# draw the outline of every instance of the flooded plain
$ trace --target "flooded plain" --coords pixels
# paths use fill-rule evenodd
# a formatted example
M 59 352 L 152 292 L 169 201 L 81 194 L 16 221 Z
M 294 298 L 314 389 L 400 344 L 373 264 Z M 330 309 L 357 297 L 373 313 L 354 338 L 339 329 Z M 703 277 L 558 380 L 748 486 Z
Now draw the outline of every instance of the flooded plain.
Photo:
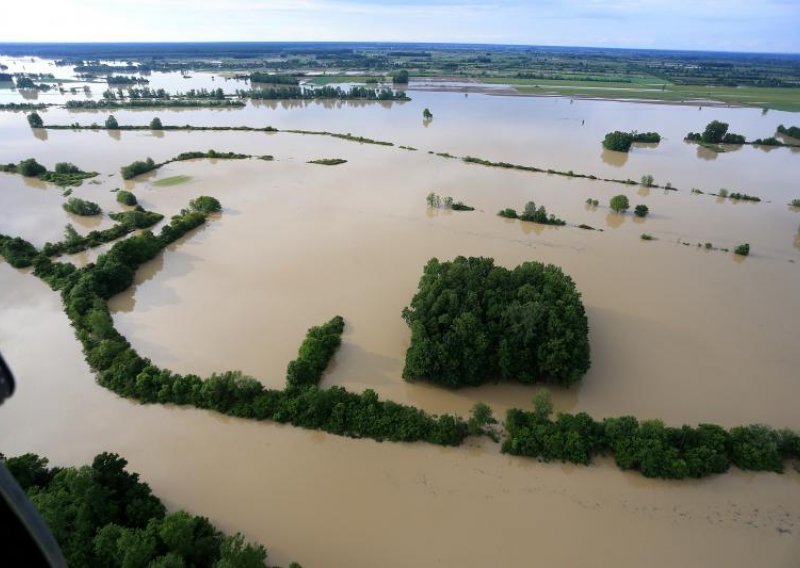
M 712 422 L 727 426 L 757 422 L 798 429 L 800 306 L 799 213 L 786 205 L 797 193 L 798 153 L 784 147 L 768 153 L 752 147 L 707 157 L 682 141 L 683 134 L 720 118 L 748 137 L 770 136 L 778 124 L 797 124 L 795 115 L 749 109 L 698 108 L 613 102 L 411 91 L 412 101 L 400 104 L 265 103 L 234 111 L 116 111 L 120 124 L 146 123 L 157 113 L 165 124 L 243 124 L 347 132 L 420 148 L 418 152 L 290 133 L 176 132 L 31 132 L 22 114 L 0 113 L 0 163 L 35 157 L 41 162 L 69 161 L 101 175 L 73 192 L 115 212 L 114 187 L 132 189 L 144 207 L 171 215 L 200 193 L 219 197 L 224 212 L 141 269 L 135 286 L 110 301 L 117 327 L 143 355 L 173 370 L 202 374 L 237 368 L 277 388 L 308 327 L 340 313 L 347 323 L 343 344 L 323 382 L 357 391 L 370 387 L 384 397 L 437 412 L 466 413 L 476 401 L 489 402 L 500 416 L 508 406 L 528 407 L 533 388 L 505 383 L 453 392 L 401 379 L 409 333 L 399 315 L 415 291 L 423 265 L 430 257 L 490 256 L 505 267 L 532 260 L 556 263 L 575 279 L 589 315 L 593 367 L 578 387 L 554 392 L 557 410 L 586 411 L 597 417 L 628 414 L 674 424 Z M 664 482 L 622 472 L 609 462 L 581 468 L 504 456 L 488 441 L 453 449 L 346 439 L 269 423 L 259 424 L 192 409 L 135 405 L 95 385 L 56 295 L 31 275 L 0 263 L 0 348 L 19 376 L 19 391 L 0 411 L 0 448 L 9 455 L 35 450 L 59 464 L 81 464 L 101 450 L 119 451 L 170 506 L 184 508 L 264 543 L 278 564 L 295 560 L 306 566 L 526 566 L 530 565 L 595 566 L 794 566 L 800 553 L 800 474 L 748 474 L 738 471 L 701 481 Z M 19 176 L 0 174 L 0 232 L 22 236 L 37 244 L 58 239 L 65 223 L 92 230 L 61 209 L 61 188 L 29 183 Z M 430 154 L 430 150 L 619 178 L 652 174 L 683 189 L 677 192 L 479 166 Z M 274 155 L 273 162 L 208 160 L 173 163 L 134 181 L 122 182 L 118 167 L 148 155 L 159 162 L 185 151 L 208 149 Z M 657 147 L 635 148 L 629 156 L 604 154 L 599 143 L 607 130 L 657 130 L 666 138 Z M 496 217 L 502 207 L 522 208 L 531 199 L 569 223 L 555 229 Z M 651 209 L 645 220 L 609 212 L 608 199 L 619 192 Z M 425 197 L 430 190 L 474 205 L 477 211 L 461 213 L 426 209 Z M 44 113 L 46 123 L 101 122 L 107 113 L 73 113 L 53 108 Z M 741 203 L 688 192 L 691 186 L 714 192 L 721 187 L 762 197 L 763 203 Z M 743 259 L 719 250 L 749 241 L 752 255 Z M 305 163 L 318 157 L 349 160 L 335 168 Z M 155 182 L 175 176 L 191 176 L 185 183 L 160 187 Z M 426 127 L 420 113 L 427 105 L 436 117 Z M 94 250 L 73 260 L 82 264 L 95 258 Z M 603 231 L 580 230 L 582 222 Z

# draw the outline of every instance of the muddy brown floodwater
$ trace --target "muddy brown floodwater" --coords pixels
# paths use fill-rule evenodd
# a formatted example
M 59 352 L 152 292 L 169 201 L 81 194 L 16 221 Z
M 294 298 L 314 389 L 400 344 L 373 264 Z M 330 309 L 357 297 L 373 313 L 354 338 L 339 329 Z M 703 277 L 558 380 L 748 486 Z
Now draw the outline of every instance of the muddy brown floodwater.
M 800 319 L 799 213 L 785 206 L 795 187 L 798 155 L 784 148 L 768 154 L 749 148 L 705 160 L 676 139 L 636 151 L 622 164 L 603 156 L 596 139 L 584 153 L 585 131 L 564 129 L 555 143 L 545 138 L 558 130 L 545 118 L 544 134 L 502 138 L 492 121 L 511 122 L 498 106 L 504 97 L 470 95 L 463 124 L 446 126 L 451 93 L 420 93 L 437 117 L 429 127 L 405 125 L 407 105 L 378 110 L 341 108 L 336 119 L 314 106 L 271 110 L 273 121 L 320 122 L 317 127 L 419 145 L 419 153 L 296 134 L 169 132 L 157 138 L 148 133 L 50 132 L 46 143 L 20 128 L 18 145 L 0 142 L 0 163 L 35 155 L 41 162 L 70 161 L 101 172 L 98 185 L 85 183 L 73 193 L 116 211 L 113 187 L 131 188 L 146 208 L 172 215 L 198 194 L 214 195 L 224 203 L 224 213 L 140 269 L 134 287 L 110 301 L 117 327 L 143 355 L 175 371 L 200 374 L 237 368 L 277 388 L 308 327 L 341 313 L 347 324 L 342 344 L 323 382 L 358 392 L 370 387 L 384 397 L 437 412 L 466 413 L 476 401 L 489 402 L 499 416 L 510 406 L 529 407 L 533 388 L 505 383 L 452 392 L 400 379 L 409 333 L 399 315 L 414 293 L 424 263 L 431 257 L 490 256 L 509 268 L 530 259 L 558 264 L 575 279 L 589 313 L 593 366 L 579 386 L 554 392 L 556 408 L 602 416 L 630 414 L 673 424 L 711 422 L 727 425 L 758 422 L 799 429 Z M 95 385 L 55 294 L 29 274 L 0 263 L 0 348 L 19 376 L 19 391 L 0 411 L 0 447 L 4 453 L 39 452 L 58 464 L 80 464 L 103 449 L 121 453 L 170 507 L 186 509 L 265 544 L 274 563 L 296 560 L 305 566 L 795 566 L 800 552 L 800 475 L 792 469 L 783 475 L 737 471 L 700 481 L 666 482 L 620 471 L 608 460 L 580 468 L 503 456 L 492 442 L 473 442 L 456 449 L 346 439 L 270 423 L 253 423 L 194 409 L 135 405 Z M 32 187 L 18 176 L 0 175 L 0 232 L 23 235 L 37 244 L 58 238 L 64 224 L 78 222 L 60 209 L 61 190 L 50 185 Z M 646 168 L 675 174 L 687 191 L 675 192 L 481 167 L 427 154 L 427 148 L 637 179 Z M 687 108 L 591 101 L 592 116 L 611 117 L 639 130 L 684 129 Z M 118 166 L 149 155 L 158 161 L 188 150 L 210 149 L 274 155 L 276 160 L 174 162 L 149 177 L 122 183 Z M 546 227 L 500 219 L 495 212 L 533 200 L 572 225 L 584 223 L 604 231 Z M 762 196 L 764 203 L 737 203 L 687 192 L 692 185 L 714 188 L 717 172 L 739 191 Z M 619 192 L 649 206 L 652 215 L 643 220 L 608 212 L 608 199 Z M 425 209 L 425 196 L 430 190 L 474 205 L 476 212 L 460 213 Z M 507 108 L 545 117 L 553 100 L 513 98 Z M 727 249 L 749 241 L 753 253 L 747 259 L 695 246 L 706 241 Z M 764 119 L 745 109 L 716 109 L 730 119 L 751 125 Z M 177 175 L 192 176 L 185 184 L 157 188 L 152 182 Z M 305 164 L 315 158 L 344 158 L 349 162 L 332 168 Z M 531 137 L 547 152 L 537 157 L 525 146 Z M 426 147 L 424 137 L 437 127 L 436 146 Z M 72 259 L 80 264 L 95 259 L 97 250 Z M 228 124 L 240 124 L 242 113 L 224 115 Z M 486 138 L 465 139 L 465 131 L 488 133 Z M 599 199 L 600 207 L 586 207 L 586 198 Z M 645 231 L 657 240 L 639 240 Z

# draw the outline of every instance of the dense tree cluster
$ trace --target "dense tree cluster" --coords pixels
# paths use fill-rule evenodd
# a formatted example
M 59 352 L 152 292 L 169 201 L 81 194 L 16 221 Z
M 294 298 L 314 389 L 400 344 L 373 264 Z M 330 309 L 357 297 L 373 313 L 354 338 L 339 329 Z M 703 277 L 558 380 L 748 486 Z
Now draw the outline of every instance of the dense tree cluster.
M 563 226 L 567 223 L 561 219 L 557 218 L 552 214 L 548 214 L 544 206 L 537 207 L 534 201 L 527 202 L 522 213 L 518 214 L 516 210 L 509 208 L 501 210 L 498 214 L 498 216 L 549 225 Z
M 32 128 L 42 128 L 44 124 L 41 116 L 35 111 L 27 115 L 27 120 L 29 124 Z
M 604 148 L 615 151 L 628 152 L 634 142 L 659 143 L 662 137 L 656 132 L 646 132 L 642 133 L 636 132 L 630 132 L 614 131 L 606 134 L 602 143 Z
M 786 136 L 794 138 L 800 139 L 800 127 L 796 126 L 790 126 L 787 128 L 782 124 L 777 127 L 777 132 Z
M 150 157 L 143 161 L 139 160 L 135 161 L 128 165 L 121 168 L 121 174 L 124 179 L 128 180 L 142 174 L 153 170 L 159 167 Z
M 411 329 L 411 342 L 407 352 L 403 376 L 408 379 L 423 378 L 450 387 L 479 384 L 501 378 L 529 382 L 546 380 L 568 385 L 578 381 L 590 366 L 587 317 L 574 281 L 557 267 L 536 262 L 526 262 L 512 270 L 495 266 L 493 259 L 457 257 L 453 262 L 441 262 L 434 258 L 427 263 L 417 291 L 409 306 L 403 310 L 403 318 Z
M 262 545 L 245 542 L 241 534 L 226 536 L 203 517 L 194 516 L 182 511 L 168 514 L 164 506 L 137 474 L 126 471 L 127 461 L 116 454 L 103 453 L 96 456 L 90 466 L 62 468 L 48 468 L 48 460 L 32 453 L 5 459 L 5 465 L 25 491 L 50 528 L 70 566 L 102 566 L 108 568 L 141 566 L 162 567 L 192 566 L 199 568 L 266 568 L 267 552 Z
M 288 75 L 271 74 L 262 72 L 254 72 L 249 75 L 250 81 L 256 83 L 278 84 L 289 85 L 298 85 L 299 81 L 296 77 Z
M 609 204 L 610 208 L 614 211 L 618 213 L 624 213 L 630 206 L 629 201 L 627 196 L 623 194 L 619 194 L 611 198 Z
M 688 141 L 700 142 L 708 144 L 716 144 L 720 143 L 731 144 L 743 144 L 747 141 L 744 136 L 727 132 L 730 124 L 715 120 L 708 123 L 703 133 L 689 132 L 685 139 Z
M 308 88 L 297 86 L 262 88 L 246 90 L 237 90 L 236 95 L 240 98 L 263 100 L 302 99 L 306 100 L 321 99 L 354 100 L 409 100 L 404 91 L 397 91 L 387 88 L 377 88 L 354 85 L 347 90 L 337 86 L 326 85 L 318 88 Z
M 101 214 L 102 210 L 98 204 L 90 201 L 74 197 L 70 197 L 63 205 L 64 210 L 70 213 L 81 216 L 93 216 Z
M 344 329 L 344 319 L 340 316 L 336 316 L 323 325 L 310 328 L 299 349 L 298 357 L 290 362 L 287 369 L 287 389 L 295 389 L 318 385 L 327 366 L 341 342 L 341 335 Z
M 137 205 L 137 199 L 135 195 L 131 192 L 124 190 L 119 190 L 116 194 L 116 199 L 119 203 L 130 206 L 134 206 Z
M 0 165 L 0 172 L 11 173 L 16 173 L 28 177 L 36 177 L 42 180 L 54 183 L 61 186 L 78 186 L 85 179 L 97 176 L 97 172 L 85 172 L 73 164 L 65 162 L 56 163 L 55 171 L 48 171 L 46 167 L 39 163 L 33 158 L 22 160 L 19 164 L 8 163 L 10 164 Z
M 514 409 L 508 411 L 505 424 L 507 434 L 502 447 L 504 452 L 516 455 L 536 457 L 545 461 L 565 461 L 580 464 L 589 464 L 595 455 L 613 454 L 618 466 L 626 470 L 636 470 L 648 477 L 680 479 L 691 477 L 697 478 L 725 472 L 733 464 L 742 469 L 782 472 L 784 460 L 800 457 L 800 435 L 788 430 L 776 431 L 760 424 L 734 428 L 728 431 L 718 425 L 702 424 L 696 427 L 684 426 L 677 428 L 665 426 L 661 420 L 639 421 L 631 415 L 597 421 L 585 413 L 571 414 L 560 413 L 553 419 L 548 394 L 539 392 L 534 400 L 534 410 L 530 412 Z
M 409 72 L 405 69 L 394 72 L 392 75 L 392 82 L 398 84 L 408 84 L 409 80 Z

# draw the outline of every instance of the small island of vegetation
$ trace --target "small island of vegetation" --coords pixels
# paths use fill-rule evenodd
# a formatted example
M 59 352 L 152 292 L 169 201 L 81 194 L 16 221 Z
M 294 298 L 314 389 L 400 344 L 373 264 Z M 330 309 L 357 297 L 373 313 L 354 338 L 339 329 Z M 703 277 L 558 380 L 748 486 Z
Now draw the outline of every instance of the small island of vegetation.
M 475 208 L 465 204 L 461 201 L 455 202 L 452 196 L 441 196 L 436 193 L 432 192 L 427 195 L 426 200 L 428 207 L 434 209 L 444 209 L 458 211 L 474 211 Z
M 441 385 L 452 387 L 481 384 L 491 380 L 509 379 L 527 383 L 549 380 L 566 386 L 577 382 L 590 366 L 587 319 L 581 299 L 572 279 L 555 266 L 529 261 L 511 270 L 496 266 L 491 258 L 458 257 L 449 263 L 433 258 L 426 264 L 417 292 L 408 307 L 403 310 L 403 318 L 411 329 L 411 339 L 402 376 L 409 380 L 424 378 Z
M 533 222 L 546 225 L 550 225 L 561 226 L 566 225 L 566 222 L 556 217 L 552 214 L 548 214 L 544 206 L 537 207 L 535 202 L 531 201 L 526 203 L 522 213 L 518 214 L 516 210 L 509 208 L 504 209 L 498 212 L 498 216 L 513 219 L 518 219 L 522 221 Z
M 63 209 L 70 213 L 81 216 L 93 216 L 101 214 L 102 210 L 98 204 L 90 201 L 74 197 L 70 197 L 68 201 L 63 204 Z
M 81 185 L 84 179 L 92 178 L 97 176 L 98 172 L 86 172 L 71 163 L 65 162 L 60 162 L 55 165 L 54 171 L 48 171 L 46 167 L 39 163 L 34 158 L 30 158 L 21 161 L 19 164 L 12 164 L 0 165 L 0 172 L 20 174 L 25 177 L 34 177 L 44 181 L 50 182 L 63 187 Z
M 307 163 L 312 164 L 317 164 L 322 165 L 333 166 L 342 164 L 347 163 L 347 160 L 338 158 L 325 158 L 321 159 L 317 159 L 308 161 Z
M 746 144 L 745 136 L 728 132 L 729 124 L 715 120 L 707 124 L 706 128 L 702 133 L 692 132 L 688 133 L 685 139 L 687 141 L 698 142 L 703 145 L 707 145 L 713 149 L 715 144 L 732 144 L 737 145 Z
M 607 133 L 602 143 L 603 147 L 609 150 L 624 152 L 628 152 L 634 142 L 651 143 L 658 143 L 662 140 L 660 134 L 656 132 L 648 132 L 640 133 L 635 131 L 631 132 L 614 131 Z

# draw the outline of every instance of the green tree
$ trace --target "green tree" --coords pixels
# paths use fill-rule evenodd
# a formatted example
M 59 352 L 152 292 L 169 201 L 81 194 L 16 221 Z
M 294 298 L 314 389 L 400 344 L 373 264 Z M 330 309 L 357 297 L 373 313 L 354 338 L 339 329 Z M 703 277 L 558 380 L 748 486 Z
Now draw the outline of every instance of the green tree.
M 407 84 L 409 81 L 409 72 L 406 70 L 400 70 L 393 73 L 392 76 L 392 82 L 399 84 Z
M 734 250 L 734 253 L 737 255 L 744 256 L 748 256 L 750 252 L 750 245 L 747 243 L 746 243 L 738 245 Z
M 634 214 L 638 217 L 645 217 L 649 214 L 649 210 L 648 206 L 643 204 L 640 204 L 635 206 L 634 210 Z
M 611 198 L 609 205 L 612 210 L 618 213 L 622 212 L 623 214 L 630 207 L 628 197 L 625 195 L 621 194 L 615 196 Z
M 708 123 L 704 131 L 701 136 L 701 141 L 707 143 L 721 143 L 728 130 L 729 124 L 715 120 Z
M 149 126 L 151 130 L 162 130 L 163 126 L 161 121 L 159 117 L 154 117 L 151 121 Z
M 36 177 L 46 173 L 47 171 L 46 167 L 40 164 L 33 158 L 29 158 L 21 161 L 17 167 L 17 171 L 22 175 L 26 177 Z
M 643 175 L 641 178 L 641 185 L 642 185 L 646 187 L 652 187 L 654 183 L 654 178 L 652 175 L 648 174 L 647 175 Z
M 135 195 L 131 192 L 124 190 L 119 190 L 116 195 L 116 199 L 119 203 L 130 206 L 134 206 L 137 205 L 137 199 Z
M 433 117 L 433 115 L 430 110 L 426 107 L 423 111 L 423 118 L 427 120 L 431 120 Z
M 37 112 L 33 112 L 26 116 L 29 124 L 32 128 L 42 128 L 44 124 L 42 118 Z
M 109 115 L 107 119 L 105 121 L 105 128 L 108 129 L 118 129 L 119 125 L 116 119 L 113 115 Z
M 634 135 L 630 133 L 619 131 L 612 131 L 614 132 L 607 133 L 602 143 L 604 148 L 615 151 L 628 152 L 634 140 Z
M 190 201 L 190 207 L 198 212 L 206 214 L 218 212 L 222 210 L 222 207 L 220 203 L 216 198 L 208 196 L 201 196 Z

